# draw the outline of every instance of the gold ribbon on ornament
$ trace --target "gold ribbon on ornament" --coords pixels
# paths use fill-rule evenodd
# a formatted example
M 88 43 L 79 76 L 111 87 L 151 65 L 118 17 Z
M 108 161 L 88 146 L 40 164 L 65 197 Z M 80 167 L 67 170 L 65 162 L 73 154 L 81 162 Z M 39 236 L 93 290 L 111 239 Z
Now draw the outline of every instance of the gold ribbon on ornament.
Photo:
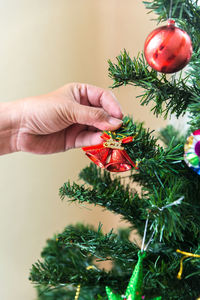
M 181 254 L 184 255 L 180 260 L 180 267 L 177 277 L 180 281 L 181 279 L 181 278 L 183 270 L 183 260 L 184 260 L 189 257 L 200 258 L 200 255 L 199 254 L 195 254 L 179 250 L 178 248 L 176 251 L 176 252 Z

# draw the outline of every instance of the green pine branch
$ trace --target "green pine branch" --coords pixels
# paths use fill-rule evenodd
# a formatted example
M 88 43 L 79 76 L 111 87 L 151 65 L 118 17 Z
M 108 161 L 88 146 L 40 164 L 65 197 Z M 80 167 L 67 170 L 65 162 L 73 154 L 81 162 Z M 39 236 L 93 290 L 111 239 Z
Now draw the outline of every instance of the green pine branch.
M 159 133 L 159 139 L 167 146 L 172 145 L 172 147 L 176 147 L 176 146 L 180 145 L 184 145 L 186 140 L 186 135 L 181 134 L 180 132 L 171 125 L 167 125 L 166 127 L 161 129 Z M 182 147 L 182 153 L 183 151 L 183 146 Z
M 71 184 L 68 182 L 63 185 L 60 189 L 60 196 L 62 200 L 67 196 L 70 201 L 73 202 L 77 201 L 79 203 L 88 203 L 101 206 L 114 213 L 122 215 L 124 220 L 129 221 L 132 225 L 134 227 L 142 223 L 144 224 L 144 216 L 141 221 L 142 212 L 145 207 L 145 203 L 139 196 L 136 192 L 129 193 L 128 187 L 124 188 L 119 179 L 116 178 L 110 185 L 105 184 L 103 192 L 101 188 L 98 190 L 94 190 L 84 185 L 79 185 L 75 183 Z M 143 209 L 141 209 L 141 205 L 143 205 Z M 102 184 L 103 187 L 103 181 Z
M 68 226 L 62 233 L 57 235 L 52 239 L 47 241 L 47 245 L 41 254 L 43 261 L 36 262 L 32 267 L 30 274 L 30 279 L 33 283 L 37 283 L 42 294 L 56 293 L 61 289 L 65 288 L 65 292 L 70 295 L 75 293 L 76 287 L 80 284 L 85 288 L 90 288 L 92 292 L 104 296 L 106 283 L 110 282 L 114 285 L 118 284 L 119 288 L 123 289 L 124 282 L 118 283 L 121 276 L 128 282 L 132 267 L 137 261 L 137 254 L 138 248 L 128 240 L 130 230 L 127 229 L 118 234 L 114 234 L 112 231 L 105 235 L 102 233 L 101 226 L 96 230 L 91 226 L 86 226 L 78 224 L 75 226 Z M 113 261 L 113 269 L 107 272 L 96 265 L 96 261 L 107 261 Z M 87 266 L 94 266 L 94 269 L 88 269 Z
M 103 234 L 102 229 L 101 223 L 96 231 L 92 228 L 86 227 L 80 224 L 75 227 L 68 227 L 64 230 L 62 234 L 58 235 L 58 243 L 64 247 L 69 247 L 73 245 L 79 249 L 83 256 L 89 256 L 93 257 L 97 261 L 106 261 L 113 260 L 118 267 L 117 273 L 127 271 L 127 266 L 124 268 L 128 259 L 130 265 L 136 263 L 137 258 L 133 258 L 133 253 L 137 254 L 138 247 L 134 244 L 129 241 L 129 237 L 130 231 L 129 229 L 124 230 L 116 234 L 111 230 L 108 234 Z
M 38 285 L 39 300 L 43 300 L 66 299 L 73 299 L 78 285 L 81 284 L 81 288 L 80 299 L 85 300 L 86 291 L 89 291 L 89 296 L 94 300 L 105 299 L 105 286 L 109 284 L 117 292 L 123 294 L 124 289 L 127 285 L 137 260 L 137 248 L 129 240 L 129 232 L 126 230 L 115 234 L 112 232 L 104 235 L 100 228 L 96 231 L 90 226 L 78 225 L 66 227 L 64 231 L 56 236 L 52 239 L 47 241 L 47 244 L 42 253 L 43 261 L 33 265 L 30 275 L 30 280 Z M 179 262 L 180 256 L 172 248 L 160 243 L 154 243 L 152 248 L 144 262 L 144 287 L 143 291 L 147 298 L 158 294 L 158 289 L 164 300 L 168 300 L 169 290 L 174 299 L 185 300 L 185 291 L 188 291 L 188 295 L 192 299 L 198 296 L 195 288 L 198 283 L 198 277 L 200 274 L 200 262 L 192 260 L 184 264 L 184 280 L 179 281 L 176 277 L 179 267 Z M 98 267 L 95 261 L 100 259 L 107 259 L 112 261 L 113 265 L 111 271 L 106 271 Z M 200 246 L 195 248 L 187 247 L 188 251 L 197 253 Z M 93 269 L 87 270 L 88 265 L 96 266 Z M 55 298 L 56 295 L 62 298 Z M 173 290 L 169 289 L 173 286 Z
M 191 104 L 189 107 L 190 116 L 189 118 L 189 122 L 188 122 L 190 126 L 190 133 L 191 133 L 196 130 L 200 128 L 200 99 L 196 99 L 198 100 L 196 102 Z
M 117 214 L 121 215 L 121 218 L 131 223 L 132 228 L 137 228 L 138 232 L 143 235 L 145 222 L 149 211 L 153 211 L 150 215 L 151 219 L 151 226 L 155 231 L 155 237 L 158 237 L 162 242 L 172 240 L 172 236 L 176 243 L 182 241 L 188 236 L 193 236 L 189 239 L 195 242 L 195 240 L 199 235 L 197 228 L 200 223 L 200 217 L 196 216 L 195 212 L 198 207 L 190 205 L 191 194 L 188 199 L 186 196 L 182 204 L 176 207 L 170 207 L 161 212 L 158 209 L 175 201 L 182 197 L 183 197 L 185 188 L 184 182 L 179 178 L 177 176 L 173 177 L 169 174 L 165 180 L 159 188 L 155 187 L 152 183 L 151 189 L 143 188 L 143 196 L 141 197 L 135 192 L 132 196 L 129 187 L 124 188 L 118 177 L 113 180 L 105 180 L 108 176 L 105 177 L 97 171 L 98 175 L 96 173 L 96 183 L 89 179 L 88 182 L 93 183 L 93 187 L 92 188 L 82 185 L 66 183 L 63 186 L 60 190 L 60 195 L 63 200 L 66 195 L 70 202 L 88 203 L 98 205 Z M 86 169 L 86 178 L 89 173 L 91 178 L 94 177 L 93 170 L 97 168 L 92 165 Z M 84 173 L 84 169 L 82 172 L 82 178 L 85 178 Z M 184 220 L 180 217 L 184 214 Z M 152 233 L 148 232 L 148 236 Z
M 200 18 L 198 13 L 199 11 L 198 1 L 196 0 L 177 0 L 172 2 L 172 9 L 171 16 L 173 19 L 177 19 L 177 21 L 184 20 L 191 24 L 196 28 L 200 28 L 200 24 L 198 22 L 198 18 Z M 169 17 L 170 8 L 171 2 L 170 0 L 152 0 L 150 1 L 143 1 L 143 2 L 148 10 L 149 8 L 150 12 L 155 12 L 158 16 L 157 20 L 160 22 L 162 21 L 166 21 Z
M 170 81 L 165 74 L 160 75 L 154 70 L 149 68 L 142 55 L 132 59 L 130 57 L 125 49 L 117 58 L 117 63 L 112 63 L 111 60 L 108 61 L 109 65 L 109 76 L 113 81 L 113 88 L 115 88 L 124 85 L 132 85 L 140 87 L 144 89 L 143 95 L 139 95 L 141 105 L 147 105 L 152 102 L 153 104 L 152 110 L 156 116 L 160 115 L 164 115 L 164 119 L 170 114 L 176 114 L 177 117 L 184 115 L 189 105 L 195 102 L 199 97 L 200 92 L 198 87 L 187 84 L 188 77 L 182 79 L 181 76 L 177 79 L 172 76 Z

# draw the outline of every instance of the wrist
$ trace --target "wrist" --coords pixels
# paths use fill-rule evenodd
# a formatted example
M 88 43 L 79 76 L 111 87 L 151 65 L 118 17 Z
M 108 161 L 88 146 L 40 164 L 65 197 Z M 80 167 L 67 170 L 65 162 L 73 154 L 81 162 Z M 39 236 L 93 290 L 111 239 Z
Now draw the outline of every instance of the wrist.
M 18 102 L 10 102 L 6 103 L 0 103 L 0 155 L 11 153 L 17 151 L 17 137 L 20 125 L 20 110 L 18 106 L 21 104 Z

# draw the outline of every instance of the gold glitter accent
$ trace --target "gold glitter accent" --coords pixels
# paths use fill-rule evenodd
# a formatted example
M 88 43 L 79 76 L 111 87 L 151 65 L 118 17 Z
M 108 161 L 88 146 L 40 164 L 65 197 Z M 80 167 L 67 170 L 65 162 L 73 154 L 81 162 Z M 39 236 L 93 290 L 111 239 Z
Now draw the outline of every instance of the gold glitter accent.
M 97 269 L 93 266 L 88 266 L 86 269 L 88 270 L 95 269 Z
M 178 248 L 176 251 L 178 253 L 180 253 L 184 255 L 180 260 L 180 269 L 177 276 L 178 279 L 181 280 L 181 278 L 183 270 L 183 260 L 189 257 L 200 258 L 200 255 L 187 252 L 179 250 Z
M 81 284 L 80 286 L 80 283 L 77 287 L 77 288 L 74 300 L 78 300 L 80 295 Z M 89 266 L 85 269 L 87 270 L 96 269 L 96 267 L 94 266 Z
M 77 288 L 76 293 L 74 300 L 78 300 L 80 294 L 80 290 L 81 286 L 80 283 Z
M 138 167 L 141 162 L 141 160 L 137 160 L 136 163 L 135 167 L 138 168 Z
M 111 138 L 109 140 L 103 143 L 103 146 L 106 148 L 117 149 L 124 150 L 124 148 L 125 147 L 121 146 L 122 142 L 122 140 L 117 141 Z
M 184 147 L 185 152 L 188 152 L 190 149 L 193 143 L 194 138 L 192 135 L 188 137 L 186 143 Z

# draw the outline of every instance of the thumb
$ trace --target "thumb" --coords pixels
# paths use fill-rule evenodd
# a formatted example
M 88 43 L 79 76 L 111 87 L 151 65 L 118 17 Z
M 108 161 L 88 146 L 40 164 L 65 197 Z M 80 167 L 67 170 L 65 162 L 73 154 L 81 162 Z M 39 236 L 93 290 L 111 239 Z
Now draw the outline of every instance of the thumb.
M 80 124 L 91 126 L 95 127 L 101 130 L 115 130 L 119 128 L 122 125 L 123 121 L 110 115 L 102 108 L 87 106 L 79 104 L 76 104 L 74 108 L 74 122 Z

